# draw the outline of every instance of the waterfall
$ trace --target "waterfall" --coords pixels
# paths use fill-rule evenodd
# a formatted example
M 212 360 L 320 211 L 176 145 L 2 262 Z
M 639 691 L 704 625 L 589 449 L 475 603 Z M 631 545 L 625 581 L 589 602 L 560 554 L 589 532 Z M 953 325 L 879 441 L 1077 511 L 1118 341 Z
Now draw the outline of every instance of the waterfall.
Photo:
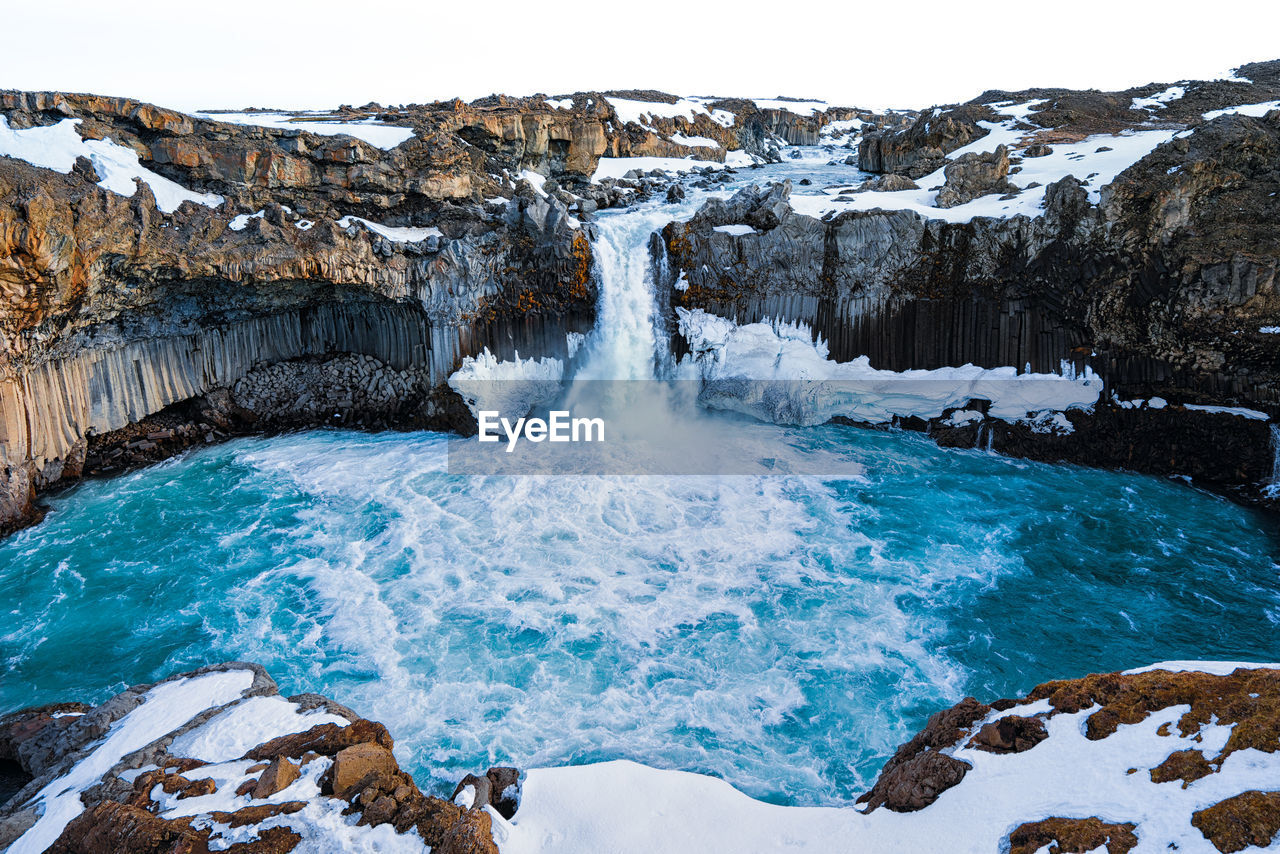
M 599 290 L 596 325 L 587 340 L 581 366 L 574 380 L 652 380 L 658 377 L 658 366 L 666 361 L 668 342 L 657 334 L 660 318 L 648 245 L 651 233 L 672 219 L 671 207 L 656 207 L 600 218 L 597 223 L 597 235 L 593 247 Z

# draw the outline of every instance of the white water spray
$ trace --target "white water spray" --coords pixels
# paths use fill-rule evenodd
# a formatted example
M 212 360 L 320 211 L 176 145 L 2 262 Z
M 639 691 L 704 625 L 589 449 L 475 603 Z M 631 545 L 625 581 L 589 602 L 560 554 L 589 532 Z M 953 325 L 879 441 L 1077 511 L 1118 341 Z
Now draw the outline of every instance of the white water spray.
M 1270 427 L 1270 438 L 1273 455 L 1273 466 L 1270 480 L 1263 490 L 1266 495 L 1273 498 L 1280 496 L 1280 426 L 1273 423 Z

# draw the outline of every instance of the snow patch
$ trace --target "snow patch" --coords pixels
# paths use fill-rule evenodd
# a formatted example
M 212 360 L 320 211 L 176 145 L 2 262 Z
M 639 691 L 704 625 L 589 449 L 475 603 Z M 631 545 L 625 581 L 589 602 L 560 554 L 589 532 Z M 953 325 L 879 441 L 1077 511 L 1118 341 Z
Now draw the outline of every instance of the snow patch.
M 956 410 L 943 422 L 949 426 L 958 427 L 983 421 L 986 418 L 982 412 L 975 410 Z
M 1203 113 L 1203 119 L 1209 121 L 1225 115 L 1235 114 L 1253 117 L 1261 117 L 1273 110 L 1280 109 L 1280 100 L 1234 106 Z
M 113 723 L 102 741 L 63 776 L 49 783 L 34 798 L 44 811 L 34 825 L 7 850 L 7 854 L 37 854 L 51 846 L 68 823 L 85 810 L 79 795 L 100 781 L 103 776 L 124 757 L 179 727 L 206 710 L 224 705 L 237 699 L 253 684 L 253 671 L 237 669 L 172 680 L 155 686 L 145 693 L 141 704 Z
M 278 696 L 248 698 L 220 713 L 199 727 L 177 737 L 169 749 L 171 754 L 209 762 L 225 762 L 240 758 L 250 749 L 282 734 L 301 732 L 324 723 L 334 723 L 344 726 L 352 722 L 340 716 L 319 711 L 303 713 L 298 705 Z
M 328 136 L 343 135 L 355 137 L 384 150 L 392 149 L 414 136 L 413 128 L 388 125 L 371 118 L 357 122 L 347 122 L 325 119 L 326 113 L 208 112 L 196 112 L 194 116 L 207 120 L 233 124 L 305 131 L 309 133 Z
M 698 115 L 704 115 L 727 127 L 732 125 L 732 120 L 726 125 L 723 117 L 733 115 L 724 111 L 715 111 L 723 115 L 717 117 L 703 104 L 693 100 L 682 98 L 675 103 L 651 102 L 614 97 L 609 96 L 604 99 L 613 107 L 621 122 L 638 124 L 650 130 L 654 130 L 649 123 L 653 118 L 684 118 L 692 123 Z
M 959 745 L 945 751 L 972 766 L 961 782 L 922 810 L 905 815 L 882 809 L 866 814 L 847 808 L 784 807 L 753 800 L 719 779 L 677 771 L 663 771 L 624 761 L 528 771 L 517 818 L 501 829 L 501 854 L 574 854 L 603 851 L 625 854 L 658 851 L 695 850 L 709 854 L 790 851 L 936 851 L 944 839 L 946 850 L 963 854 L 999 851 L 1011 828 L 1044 816 L 1097 816 L 1109 821 L 1134 821 L 1143 851 L 1214 852 L 1213 847 L 1189 821 L 1193 812 L 1251 788 L 1271 789 L 1280 771 L 1280 754 L 1243 749 L 1228 756 L 1218 771 L 1184 788 L 1172 783 L 1153 783 L 1145 769 L 1155 768 L 1174 751 L 1192 748 L 1211 751 L 1225 743 L 1232 728 L 1209 723 L 1196 736 L 1160 735 L 1160 727 L 1177 722 L 1191 707 L 1182 704 L 1155 712 L 1136 724 L 1121 724 L 1111 736 L 1091 741 L 1085 734 L 1085 723 L 1098 706 L 1046 719 L 1048 738 L 1029 751 L 1001 755 Z M 1008 714 L 1045 712 L 1043 704 L 993 714 L 993 720 Z
M 1200 672 L 1222 676 L 1229 675 L 1238 669 L 1280 669 L 1280 663 L 1263 663 L 1216 661 L 1175 660 L 1156 663 L 1133 669 L 1122 671 L 1126 675 L 1130 675 L 1160 670 L 1170 672 Z
M 741 236 L 758 233 L 756 229 L 749 225 L 743 224 L 732 224 L 713 227 L 713 231 L 736 236 Z
M 394 242 L 416 242 L 424 240 L 429 237 L 443 237 L 443 233 L 437 227 L 398 227 L 385 225 L 354 216 L 348 215 L 336 221 L 338 226 L 345 229 L 358 222 L 370 231 Z
M 1184 404 L 1184 409 L 1212 413 L 1227 414 L 1253 420 L 1270 421 L 1270 416 L 1260 411 L 1242 407 L 1233 407 L 1191 404 Z
M 1137 110 L 1142 109 L 1149 110 L 1164 109 L 1169 102 L 1180 99 L 1185 95 L 1185 89 L 1180 86 L 1171 86 L 1159 93 L 1143 98 L 1133 98 L 1131 104 L 1131 109 Z
M 597 183 L 607 178 L 621 178 L 633 169 L 643 172 L 658 170 L 683 173 L 705 168 L 723 169 L 726 164 L 715 161 L 684 158 L 643 156 L 641 157 L 600 157 L 596 171 L 592 174 L 592 181 Z
M 706 137 L 696 136 L 687 136 L 683 134 L 678 133 L 670 135 L 669 139 L 673 143 L 690 147 L 704 147 L 719 148 L 720 144 L 714 140 Z
M 824 112 L 828 107 L 828 103 L 821 101 L 794 101 L 782 99 L 751 99 L 760 110 L 774 110 L 790 112 L 797 115 L 808 117 L 820 112 Z
M 141 180 L 149 186 L 156 200 L 156 206 L 161 212 L 172 213 L 186 200 L 212 208 L 220 206 L 225 201 L 221 195 L 194 192 L 142 166 L 136 151 L 107 139 L 83 139 L 77 131 L 81 119 L 65 119 L 53 125 L 23 129 L 10 129 L 6 116 L 0 115 L 0 154 L 65 174 L 70 173 L 78 157 L 84 156 L 90 160 L 99 179 L 98 186 L 125 197 L 132 197 L 137 191 L 135 180 Z
M 918 180 L 919 189 L 890 192 L 842 192 L 838 186 L 818 194 L 792 195 L 791 204 L 795 212 L 817 217 L 848 210 L 912 210 L 923 217 L 957 223 L 970 221 L 976 217 L 1006 218 L 1021 215 L 1033 218 L 1042 215 L 1046 186 L 1070 175 L 1087 180 L 1086 189 L 1091 203 L 1098 204 L 1102 187 L 1110 183 L 1121 173 L 1175 134 L 1171 129 L 1096 135 L 1076 143 L 1053 145 L 1048 156 L 1022 159 L 1022 172 L 1009 175 L 1007 180 L 1020 190 L 1012 199 L 1004 199 L 998 194 L 989 194 L 949 209 L 936 208 L 937 189 L 945 183 L 944 167 Z M 993 152 L 1001 143 L 1015 150 L 1026 132 L 1015 128 L 1016 118 L 1002 122 L 979 122 L 989 133 L 948 155 L 953 160 L 963 154 Z M 1037 101 L 1002 108 L 1014 112 L 1021 112 Z
M 240 214 L 233 217 L 228 227 L 234 231 L 240 231 L 246 228 L 250 219 L 262 219 L 265 215 L 265 209 L 262 209 L 252 214 Z

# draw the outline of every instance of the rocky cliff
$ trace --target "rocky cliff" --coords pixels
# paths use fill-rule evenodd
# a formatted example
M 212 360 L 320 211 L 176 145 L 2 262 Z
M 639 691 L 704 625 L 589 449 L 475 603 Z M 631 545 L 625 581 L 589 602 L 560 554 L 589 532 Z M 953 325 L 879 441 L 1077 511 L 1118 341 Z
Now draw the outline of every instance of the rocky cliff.
M 601 157 L 690 156 L 722 162 L 730 149 L 768 153 L 784 140 L 815 137 L 823 124 L 857 111 L 812 109 L 805 117 L 735 101 L 736 115 L 712 100 L 694 102 L 655 92 L 582 93 L 557 99 L 503 97 L 384 108 L 377 105 L 284 117 L 266 112 L 185 114 L 126 99 L 62 93 L 0 91 L 0 130 L 9 156 L 0 157 L 0 532 L 38 517 L 37 492 L 87 472 L 110 472 L 236 432 L 313 424 L 458 427 L 459 402 L 443 382 L 462 358 L 487 348 L 499 357 L 564 355 L 566 334 L 590 329 L 596 304 L 590 245 L 582 220 L 598 207 L 629 203 L 652 189 L 651 179 L 590 181 Z
M 663 231 L 672 303 L 748 322 L 773 317 L 803 321 L 829 343 L 832 359 L 844 361 L 866 354 L 875 367 L 900 371 L 970 363 L 1054 372 L 1065 362 L 1095 370 L 1107 383 L 1104 401 L 1158 398 L 1183 405 L 1242 407 L 1280 414 L 1280 294 L 1277 290 L 1280 241 L 1280 112 L 1264 103 L 1280 94 L 1280 63 L 1265 63 L 1240 69 L 1252 82 L 1185 83 L 1175 87 L 1153 85 L 1123 93 L 1069 93 L 1047 90 L 987 94 L 972 105 L 923 113 L 907 130 L 865 134 L 861 146 L 862 168 L 928 180 L 881 186 L 881 180 L 825 198 L 826 210 L 798 214 L 790 185 L 746 191 L 728 202 L 711 201 L 688 223 L 672 223 Z M 1258 486 L 1270 477 L 1272 454 L 1266 422 L 1188 414 L 1163 442 L 1134 441 L 1160 429 L 1126 430 L 1108 451 L 1080 435 L 1049 450 L 997 428 L 996 447 L 1054 459 L 1072 459 L 1160 472 L 1209 474 L 1209 479 Z M 1165 139 L 1110 180 L 1096 177 L 1113 148 L 1145 135 Z M 1057 150 L 1070 159 L 1052 184 L 1010 184 Z M 1112 427 L 1148 416 L 1171 428 L 1173 417 L 1146 413 L 1109 416 Z M 939 434 L 950 443 L 974 442 L 976 427 L 969 425 L 962 438 L 949 428 Z M 1138 110 L 1142 98 L 1176 90 L 1185 94 Z M 1209 459 L 1224 445 L 1233 447 L 1229 459 Z M 747 226 L 742 233 L 725 233 L 732 224 Z M 1260 110 L 1231 108 L 1262 101 Z M 1042 193 L 1038 205 L 1021 201 Z

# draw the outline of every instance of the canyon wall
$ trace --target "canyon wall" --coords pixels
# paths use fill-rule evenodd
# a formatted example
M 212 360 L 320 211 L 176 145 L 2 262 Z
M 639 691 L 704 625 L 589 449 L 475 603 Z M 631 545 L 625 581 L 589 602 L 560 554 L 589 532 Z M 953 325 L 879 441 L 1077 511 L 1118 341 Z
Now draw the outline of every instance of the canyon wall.
M 1214 99 L 1187 83 L 1195 114 L 1185 122 L 1128 121 L 1038 91 L 984 95 L 998 106 L 1037 99 L 1048 117 L 1030 113 L 1016 163 L 1042 154 L 1036 144 L 1087 140 L 1092 134 L 1184 128 L 1091 195 L 1087 158 L 1082 158 L 1079 178 L 1070 175 L 1048 186 L 1036 215 L 976 216 L 953 221 L 893 207 L 837 211 L 817 219 L 793 211 L 790 184 L 745 190 L 732 200 L 710 202 L 688 222 L 667 225 L 660 248 L 667 256 L 665 288 L 673 307 L 698 308 L 745 323 L 771 318 L 803 321 L 828 343 L 834 361 L 868 355 L 874 367 L 899 371 L 966 364 L 1056 372 L 1064 362 L 1100 373 L 1106 383 L 1102 409 L 1114 399 L 1160 398 L 1179 404 L 1242 407 L 1280 415 L 1280 289 L 1280 112 L 1214 115 L 1208 108 L 1280 94 L 1280 65 L 1268 63 L 1252 69 L 1254 84 L 1204 84 Z M 995 445 L 1024 455 L 1202 476 L 1257 488 L 1271 478 L 1272 444 L 1266 421 L 1188 412 L 1183 420 L 1145 410 L 1140 414 L 1111 414 L 1102 420 L 1124 434 L 1103 441 L 1102 431 L 1091 432 L 1092 450 L 1054 439 L 1041 441 L 1014 426 L 996 425 Z M 997 116 L 987 103 L 922 114 L 910 131 L 870 133 L 862 142 L 863 167 L 915 177 L 948 162 L 943 155 L 989 133 Z M 935 434 L 947 444 L 973 444 L 984 431 L 932 424 Z M 1092 95 L 1085 105 L 1129 104 L 1131 97 Z M 1165 442 L 1148 441 L 1162 430 L 1169 432 Z

